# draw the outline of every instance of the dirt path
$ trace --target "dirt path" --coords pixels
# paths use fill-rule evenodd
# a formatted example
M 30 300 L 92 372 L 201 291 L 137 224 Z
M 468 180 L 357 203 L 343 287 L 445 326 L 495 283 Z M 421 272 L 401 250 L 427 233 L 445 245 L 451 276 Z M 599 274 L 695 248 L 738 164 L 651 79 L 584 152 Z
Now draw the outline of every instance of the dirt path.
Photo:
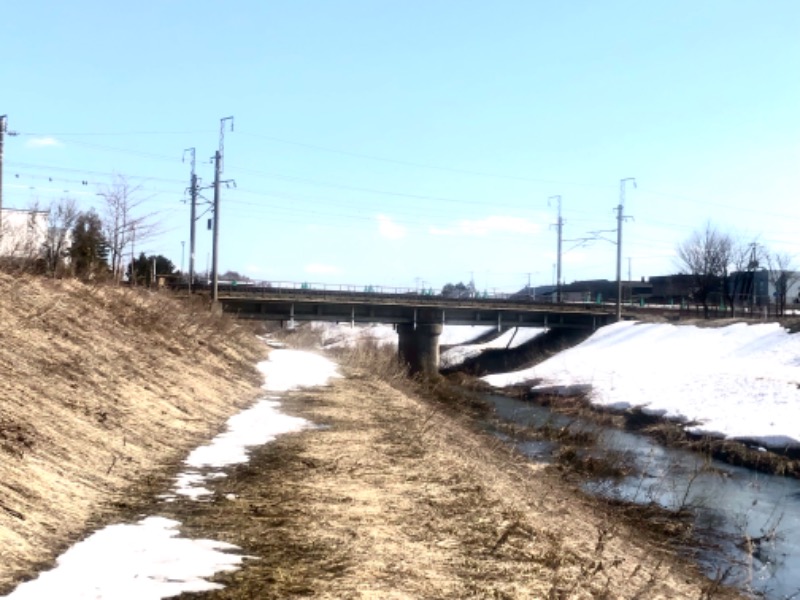
M 252 558 L 242 570 L 217 577 L 226 589 L 181 597 L 257 599 L 296 597 L 353 598 L 701 598 L 709 584 L 692 568 L 595 508 L 546 470 L 515 457 L 491 438 L 477 433 L 430 403 L 414 399 L 365 374 L 355 373 L 327 388 L 290 394 L 283 403 L 285 412 L 309 419 L 319 427 L 283 437 L 255 451 L 249 463 L 232 469 L 229 477 L 214 483 L 214 499 L 204 503 L 185 501 L 156 507 L 159 513 L 181 519 L 185 534 L 223 540 L 238 545 Z

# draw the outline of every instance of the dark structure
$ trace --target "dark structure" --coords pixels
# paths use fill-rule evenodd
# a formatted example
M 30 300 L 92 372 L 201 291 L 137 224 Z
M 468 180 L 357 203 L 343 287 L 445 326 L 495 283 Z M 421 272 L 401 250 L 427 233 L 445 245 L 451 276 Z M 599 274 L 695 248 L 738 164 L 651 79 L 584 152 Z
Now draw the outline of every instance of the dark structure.
M 454 298 L 416 294 L 328 291 L 324 290 L 247 286 L 219 286 L 219 301 L 224 311 L 241 318 L 287 322 L 304 321 L 325 321 L 359 323 L 390 323 L 396 325 L 399 337 L 399 351 L 401 359 L 408 364 L 411 371 L 430 374 L 438 372 L 439 362 L 438 339 L 444 324 L 459 325 L 491 325 L 501 329 L 509 327 L 533 327 L 553 329 L 576 329 L 591 331 L 616 320 L 609 310 L 602 307 L 516 301 L 508 299 L 486 298 Z

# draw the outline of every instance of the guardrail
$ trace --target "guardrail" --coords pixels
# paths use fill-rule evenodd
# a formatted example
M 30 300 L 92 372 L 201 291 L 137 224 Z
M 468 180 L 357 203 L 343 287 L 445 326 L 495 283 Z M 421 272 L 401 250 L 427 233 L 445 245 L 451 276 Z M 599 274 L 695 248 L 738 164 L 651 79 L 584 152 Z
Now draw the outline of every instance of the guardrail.
M 250 289 L 254 291 L 268 291 L 276 293 L 283 291 L 289 291 L 362 294 L 375 295 L 432 297 L 464 299 L 509 300 L 543 302 L 553 302 L 549 297 L 532 295 L 528 296 L 484 290 L 469 294 L 443 296 L 440 291 L 434 288 L 419 287 L 415 288 L 378 285 L 335 284 L 311 282 L 269 281 L 241 281 L 219 280 L 217 289 L 227 291 L 240 291 L 245 292 Z M 198 290 L 210 289 L 211 281 L 200 283 L 196 283 L 193 287 Z M 179 283 L 171 286 L 176 289 L 186 289 L 189 284 Z

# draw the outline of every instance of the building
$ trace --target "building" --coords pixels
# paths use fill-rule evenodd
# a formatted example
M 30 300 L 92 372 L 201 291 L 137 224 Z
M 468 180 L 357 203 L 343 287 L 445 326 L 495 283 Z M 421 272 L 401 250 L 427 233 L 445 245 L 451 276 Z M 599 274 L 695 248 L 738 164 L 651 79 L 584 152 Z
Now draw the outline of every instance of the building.
M 49 229 L 49 213 L 44 211 L 2 208 L 0 212 L 0 258 L 17 260 L 36 259 L 43 257 Z
M 770 308 L 775 307 L 780 314 L 785 310 L 800 310 L 800 272 L 794 271 L 770 271 L 765 268 L 753 271 L 734 272 L 730 276 L 727 289 L 728 297 L 737 307 L 750 308 Z

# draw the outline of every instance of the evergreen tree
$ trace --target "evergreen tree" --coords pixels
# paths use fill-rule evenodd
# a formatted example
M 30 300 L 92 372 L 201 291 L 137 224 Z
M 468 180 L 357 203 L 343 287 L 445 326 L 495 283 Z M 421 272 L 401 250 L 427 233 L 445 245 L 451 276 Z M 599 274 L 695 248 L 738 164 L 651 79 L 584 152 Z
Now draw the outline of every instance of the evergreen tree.
M 108 244 L 102 232 L 103 226 L 100 218 L 94 210 L 90 209 L 89 211 L 80 213 L 77 218 L 72 233 L 72 243 L 70 254 L 75 275 L 82 278 L 89 279 L 108 273 Z
M 143 251 L 133 262 L 133 269 L 135 277 L 135 282 L 131 277 L 131 265 L 129 262 L 126 272 L 129 281 L 133 281 L 137 285 L 150 285 L 153 279 L 153 263 L 155 259 L 156 275 L 163 276 L 173 275 L 177 272 L 175 266 L 170 259 L 162 255 L 154 255 L 146 256 Z

